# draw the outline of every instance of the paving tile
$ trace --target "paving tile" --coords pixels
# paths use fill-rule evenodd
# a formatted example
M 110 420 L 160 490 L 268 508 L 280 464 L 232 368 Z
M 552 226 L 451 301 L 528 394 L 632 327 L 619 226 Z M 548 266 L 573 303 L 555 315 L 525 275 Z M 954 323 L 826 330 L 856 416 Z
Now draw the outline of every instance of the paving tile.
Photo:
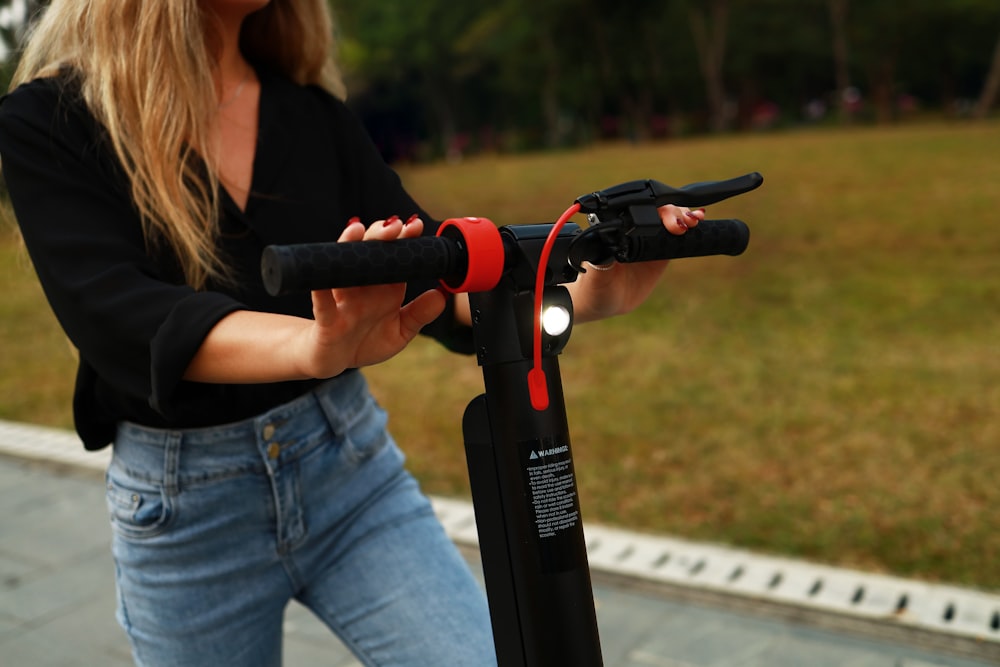
M 39 635 L 20 638 L 15 642 L 1 645 L 4 664 L 14 667 L 127 667 L 133 664 L 127 650 L 124 654 L 119 650 L 108 650 L 98 647 L 84 647 L 57 637 Z
M 284 624 L 284 651 L 285 665 L 290 666 L 319 664 L 345 665 L 355 664 L 354 656 L 333 633 L 306 608 L 294 602 L 286 609 Z
M 21 555 L 5 552 L 0 545 L 0 592 L 16 587 L 38 570 L 40 564 Z
M 0 457 L 0 507 L 7 516 L 17 516 L 37 505 L 51 502 L 53 488 L 52 484 L 57 478 L 53 474 L 35 463 L 29 463 L 6 457 Z M 7 535 L 0 533 L 0 544 L 6 541 Z M 6 528 L 6 522 L 1 526 Z
M 662 631 L 663 619 L 669 614 L 678 614 L 682 608 L 678 605 L 641 594 L 626 592 L 609 587 L 595 584 L 596 607 L 603 657 L 607 665 L 628 665 L 629 655 L 635 647 L 649 640 L 650 636 Z
M 777 637 L 781 638 L 781 630 L 764 633 L 724 617 L 720 619 L 700 611 L 682 624 L 674 623 L 665 627 L 638 646 L 636 650 L 651 656 L 659 656 L 665 661 L 672 660 L 687 664 L 709 667 L 721 667 L 748 662 L 767 650 Z
M 14 635 L 0 639 L 0 655 L 19 654 L 33 657 L 33 661 L 5 663 L 34 667 L 39 664 L 80 665 L 109 667 L 126 666 L 132 664 L 127 638 L 114 619 L 113 594 L 99 594 L 79 606 L 21 625 Z
M 817 639 L 787 635 L 774 641 L 762 652 L 743 662 L 730 663 L 750 667 L 774 667 L 808 665 L 812 667 L 897 667 L 894 657 L 888 652 L 859 649 L 843 643 L 833 643 Z M 723 667 L 728 664 L 721 660 L 715 667 Z
M 21 625 L 21 623 L 17 619 L 0 614 L 0 646 L 2 646 L 3 638 L 6 634 L 16 632 Z
M 0 602 L 0 616 L 14 619 L 22 623 L 41 623 L 47 618 L 56 617 L 81 607 L 90 601 L 99 598 L 113 598 L 113 567 L 110 557 L 101 550 L 86 557 L 82 557 L 65 567 L 32 572 L 25 581 L 4 589 Z
M 27 468 L 15 488 L 21 489 L 20 497 L 32 499 L 16 505 L 14 510 L 5 506 L 0 528 L 0 553 L 51 566 L 59 566 L 110 543 L 110 531 L 104 502 L 104 484 L 97 479 L 47 475 L 38 468 Z

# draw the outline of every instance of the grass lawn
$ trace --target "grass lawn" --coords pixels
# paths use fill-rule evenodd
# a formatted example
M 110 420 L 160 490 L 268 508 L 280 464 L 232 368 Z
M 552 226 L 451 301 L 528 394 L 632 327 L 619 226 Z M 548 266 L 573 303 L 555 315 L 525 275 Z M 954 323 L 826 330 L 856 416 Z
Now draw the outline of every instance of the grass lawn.
M 1000 590 L 1000 483 L 1000 181 L 1000 125 L 994 124 L 939 124 L 692 139 L 638 146 L 616 145 L 532 156 L 474 158 L 459 165 L 404 166 L 399 172 L 414 195 L 435 215 L 484 215 L 501 224 L 552 221 L 579 194 L 635 178 L 653 178 L 675 185 L 761 171 L 766 181 L 760 190 L 711 207 L 711 217 L 742 217 L 752 228 L 751 246 L 744 256 L 675 261 L 652 299 L 630 316 L 578 327 L 561 360 L 584 516 L 592 521 L 707 540 L 879 571 Z M 481 390 L 480 372 L 472 359 L 449 355 L 421 340 L 395 359 L 368 373 L 377 394 L 390 410 L 394 433 L 408 451 L 412 468 L 432 494 L 468 496 L 460 422 L 465 403 Z M 0 417 L 67 426 L 73 357 L 14 243 L 7 236 L 0 246 Z

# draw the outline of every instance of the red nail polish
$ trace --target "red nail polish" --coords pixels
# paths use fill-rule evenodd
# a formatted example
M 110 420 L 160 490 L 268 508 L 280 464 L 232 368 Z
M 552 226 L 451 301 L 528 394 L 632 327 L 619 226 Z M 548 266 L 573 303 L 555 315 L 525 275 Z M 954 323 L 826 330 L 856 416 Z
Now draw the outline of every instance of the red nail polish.
M 410 224 L 419 218 L 418 214 L 412 214 L 404 223 L 404 225 L 408 225 Z
M 692 211 L 685 211 L 685 216 L 692 219 L 697 219 L 697 218 Z
M 348 221 L 348 226 L 359 223 L 361 222 L 360 218 L 357 216 L 352 216 Z

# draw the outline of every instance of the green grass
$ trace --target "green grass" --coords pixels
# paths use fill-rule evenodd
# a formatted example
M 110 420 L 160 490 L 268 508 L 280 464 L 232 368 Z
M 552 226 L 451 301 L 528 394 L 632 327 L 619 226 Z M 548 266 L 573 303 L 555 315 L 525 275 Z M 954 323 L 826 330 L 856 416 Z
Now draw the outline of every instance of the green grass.
M 476 158 L 462 164 L 402 168 L 401 174 L 414 195 L 436 215 L 485 215 L 499 224 L 551 221 L 579 194 L 634 178 L 654 178 L 674 185 L 759 171 L 766 177 L 762 189 L 711 207 L 712 217 L 742 217 L 752 228 L 751 248 L 742 256 L 675 261 L 652 298 L 637 313 L 577 328 L 561 360 L 583 507 L 587 520 L 714 541 L 872 570 L 1000 589 L 1000 529 L 1000 243 L 1000 124 L 927 125 L 708 138 L 637 146 L 611 145 L 564 153 Z M 393 416 L 392 427 L 428 492 L 461 496 L 468 495 L 460 428 L 463 407 L 482 387 L 474 360 L 448 355 L 424 340 L 369 374 L 374 388 Z M 66 425 L 72 358 L 28 273 L 16 263 L 10 242 L 0 246 L 0 280 L 6 296 L 0 302 L 0 417 Z

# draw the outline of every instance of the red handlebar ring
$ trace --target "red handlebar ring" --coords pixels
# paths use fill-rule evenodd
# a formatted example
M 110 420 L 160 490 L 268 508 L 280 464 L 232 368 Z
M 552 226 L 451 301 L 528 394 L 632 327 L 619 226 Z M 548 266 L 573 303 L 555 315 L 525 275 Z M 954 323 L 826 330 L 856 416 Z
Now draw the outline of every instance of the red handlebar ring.
M 455 294 L 460 293 L 479 292 L 491 290 L 498 284 L 502 276 L 505 258 L 504 247 L 499 230 L 489 219 L 473 217 L 447 219 L 441 223 L 436 236 L 441 236 L 450 230 L 456 231 L 463 241 L 468 254 L 468 269 L 461 285 L 451 285 L 442 280 L 441 285 L 447 291 Z

